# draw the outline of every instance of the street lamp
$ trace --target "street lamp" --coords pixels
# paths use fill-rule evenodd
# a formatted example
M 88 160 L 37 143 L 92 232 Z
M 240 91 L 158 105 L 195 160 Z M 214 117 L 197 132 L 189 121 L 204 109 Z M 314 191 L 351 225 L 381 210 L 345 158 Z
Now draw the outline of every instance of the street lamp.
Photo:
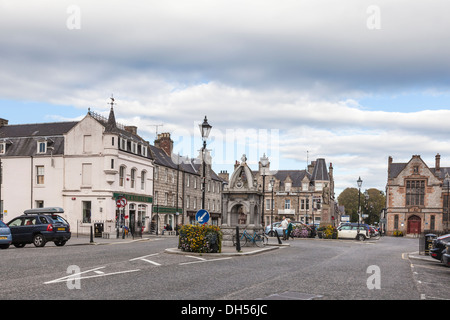
M 446 223 L 446 228 L 448 231 L 448 222 L 450 217 L 449 212 L 449 206 L 450 188 L 450 176 L 447 171 L 445 176 L 444 183 L 445 188 L 447 192 L 446 200 L 446 208 L 447 209 L 443 210 L 443 224 Z
M 360 190 L 362 185 L 362 181 L 360 177 L 359 178 L 357 181 L 358 189 L 358 225 L 357 232 L 359 235 L 360 221 Z
M 261 210 L 261 220 L 263 227 L 265 226 L 264 219 L 265 192 L 265 184 L 266 168 L 269 162 L 268 156 L 267 158 L 264 152 L 263 156 L 260 159 L 261 166 L 263 167 L 262 175 L 263 179 L 262 190 L 263 196 Z
M 272 194 L 271 207 L 271 233 L 273 236 L 273 209 L 274 203 L 273 205 L 274 199 L 274 190 L 275 180 L 273 176 L 270 181 L 270 185 Z
M 212 126 L 208 124 L 207 117 L 205 116 L 203 123 L 199 125 L 203 141 L 202 156 L 203 175 L 202 180 L 202 209 L 205 209 L 205 194 L 206 174 L 205 158 L 206 146 L 206 141 L 208 137 L 211 130 Z

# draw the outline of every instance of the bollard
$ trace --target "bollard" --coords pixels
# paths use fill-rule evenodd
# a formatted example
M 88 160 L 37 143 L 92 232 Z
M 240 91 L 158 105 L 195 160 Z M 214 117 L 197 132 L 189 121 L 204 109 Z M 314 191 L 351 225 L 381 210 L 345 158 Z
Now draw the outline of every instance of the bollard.
M 282 244 L 282 242 L 278 234 L 277 230 L 275 230 L 275 234 L 276 234 L 278 240 L 278 244 Z
M 240 241 L 239 234 L 239 228 L 240 227 L 236 226 L 236 251 L 239 252 L 241 251 Z
M 95 242 L 93 240 L 93 227 L 91 224 L 90 229 L 90 243 L 91 243 Z

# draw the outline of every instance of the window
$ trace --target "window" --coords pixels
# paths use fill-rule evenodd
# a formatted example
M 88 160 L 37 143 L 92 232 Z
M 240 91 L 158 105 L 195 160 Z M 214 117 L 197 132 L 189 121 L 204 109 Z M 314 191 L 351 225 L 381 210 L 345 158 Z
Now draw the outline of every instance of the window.
M 271 209 L 270 204 L 271 206 L 271 199 L 266 199 L 266 210 L 270 210 Z
M 154 191 L 154 205 L 158 205 L 158 191 Z
M 127 147 L 126 149 L 127 144 L 127 140 L 122 138 L 120 138 L 120 149 L 121 149 L 126 151 Z
M 305 200 L 303 199 L 301 199 L 301 210 L 304 210 L 305 208 Z
M 156 166 L 154 169 L 154 177 L 155 181 L 158 180 L 159 176 L 159 167 Z
M 145 190 L 146 175 L 146 171 L 142 171 L 141 174 L 141 190 Z
M 0 143 L 0 154 L 5 154 L 6 148 L 6 143 L 2 142 L 4 143 Z
M 166 191 L 165 196 L 165 205 L 168 205 L 169 203 L 169 195 Z
M 431 215 L 430 218 L 430 228 L 431 230 L 435 230 L 435 215 Z
M 190 196 L 187 196 L 186 199 L 186 208 L 189 208 L 190 198 Z
M 114 169 L 114 159 L 111 159 L 111 169 Z
M 47 149 L 47 142 L 45 141 L 38 141 L 37 146 L 37 153 L 46 153 Z
M 284 209 L 290 209 L 291 207 L 291 200 L 289 199 L 287 199 L 286 198 L 285 203 Z
M 169 181 L 168 176 L 168 170 L 169 169 L 165 168 L 165 178 L 166 180 L 164 181 L 168 182 Z
M 423 180 L 408 180 L 406 183 L 406 206 L 415 206 L 424 205 L 425 185 L 425 181 Z
M 42 185 L 43 183 L 44 185 L 44 166 L 36 166 L 36 184 Z
M 125 170 L 125 166 L 121 166 L 119 170 L 119 186 L 122 187 L 124 186 Z
M 83 215 L 82 219 L 83 223 L 91 223 L 91 201 L 82 201 L 83 211 L 82 213 Z
M 189 187 L 190 185 L 190 177 L 191 176 L 187 175 L 186 183 L 186 187 Z
M 137 143 L 133 142 L 131 144 L 131 152 L 135 154 L 137 153 Z
M 197 198 L 194 198 L 193 201 L 194 201 L 193 204 L 193 209 L 196 209 L 197 207 Z
M 396 231 L 399 227 L 399 217 L 398 215 L 394 215 L 394 228 Z
M 130 186 L 133 190 L 135 187 L 136 171 L 136 169 L 132 169 L 131 172 L 131 177 Z
M 35 200 L 35 208 L 43 208 L 44 206 L 44 201 L 42 200 Z
M 144 145 L 142 145 L 141 152 L 142 156 L 146 157 L 147 155 L 147 147 Z

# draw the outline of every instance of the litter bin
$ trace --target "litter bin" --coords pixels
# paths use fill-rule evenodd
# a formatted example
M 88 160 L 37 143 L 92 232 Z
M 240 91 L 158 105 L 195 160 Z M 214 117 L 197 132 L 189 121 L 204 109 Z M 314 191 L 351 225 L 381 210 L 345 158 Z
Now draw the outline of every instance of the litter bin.
M 94 223 L 94 237 L 99 238 L 103 237 L 102 236 L 102 234 L 104 230 L 104 224 L 102 223 Z
M 433 234 L 426 234 L 425 237 L 425 255 L 429 255 L 429 250 L 433 248 L 433 239 L 434 241 L 437 237 L 437 235 Z

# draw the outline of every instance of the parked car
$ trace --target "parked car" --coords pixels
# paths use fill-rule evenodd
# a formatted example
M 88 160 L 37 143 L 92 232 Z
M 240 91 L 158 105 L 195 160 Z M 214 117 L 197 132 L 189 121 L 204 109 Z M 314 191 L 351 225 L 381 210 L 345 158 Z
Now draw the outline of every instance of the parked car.
M 447 243 L 450 242 L 450 234 L 446 234 L 446 235 L 441 236 L 433 240 L 432 247 L 429 251 L 429 255 L 433 258 L 438 260 L 441 261 L 443 251 L 445 250 L 446 246 Z
M 52 241 L 58 246 L 63 246 L 71 238 L 70 225 L 58 214 L 62 214 L 64 212 L 62 208 L 52 207 L 42 208 L 26 210 L 24 214 L 11 220 L 7 225 L 9 226 L 12 236 L 12 243 L 15 247 L 19 248 L 23 247 L 27 244 L 33 243 L 37 247 L 43 247 L 47 242 Z
M 270 236 L 275 236 L 275 230 L 281 238 L 283 235 L 283 230 L 280 225 L 281 225 L 281 222 L 275 222 L 271 225 L 273 225 L 273 232 L 270 225 L 266 226 L 265 231 L 266 234 Z M 291 223 L 295 226 L 301 225 L 309 229 L 310 229 L 310 227 L 300 221 L 291 221 Z
M 340 225 L 337 229 L 338 233 L 338 238 L 343 239 L 354 239 L 358 240 L 363 241 L 370 238 L 370 233 L 369 226 L 365 224 L 351 223 L 345 223 Z
M 442 253 L 441 261 L 445 266 L 450 267 L 450 243 L 449 241 L 446 245 L 446 248 Z
M 12 237 L 10 229 L 4 222 L 0 221 L 0 249 L 5 249 L 9 248 L 9 247 L 12 242 Z

